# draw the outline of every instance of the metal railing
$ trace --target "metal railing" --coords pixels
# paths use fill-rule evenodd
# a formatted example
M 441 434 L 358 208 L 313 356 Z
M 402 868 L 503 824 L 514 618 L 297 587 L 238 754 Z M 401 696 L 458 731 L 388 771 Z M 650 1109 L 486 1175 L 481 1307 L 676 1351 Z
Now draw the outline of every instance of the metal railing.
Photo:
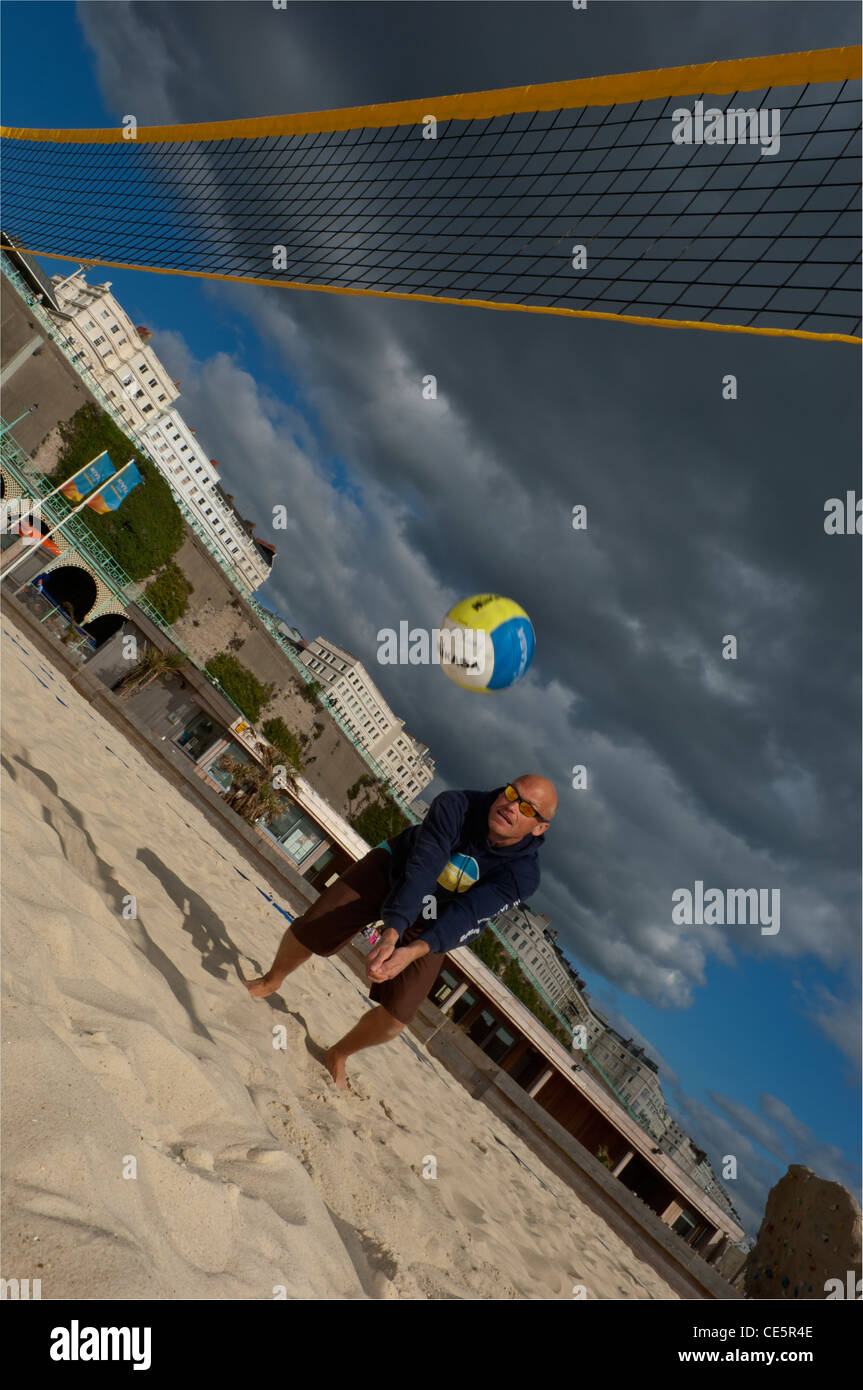
M 79 515 L 67 515 L 73 510 L 62 493 L 57 493 L 42 504 L 46 519 L 60 527 L 59 533 L 87 563 L 95 574 L 124 607 L 134 603 L 237 712 L 238 716 L 247 717 L 215 677 L 200 665 L 173 628 L 149 599 L 142 592 L 144 585 L 131 579 L 116 559 L 95 536 Z M 33 500 L 41 499 L 52 489 L 48 476 L 39 471 L 11 435 L 5 421 L 0 416 L 0 458 L 4 467 Z M 59 567 L 64 559 L 62 554 L 46 564 L 46 571 Z

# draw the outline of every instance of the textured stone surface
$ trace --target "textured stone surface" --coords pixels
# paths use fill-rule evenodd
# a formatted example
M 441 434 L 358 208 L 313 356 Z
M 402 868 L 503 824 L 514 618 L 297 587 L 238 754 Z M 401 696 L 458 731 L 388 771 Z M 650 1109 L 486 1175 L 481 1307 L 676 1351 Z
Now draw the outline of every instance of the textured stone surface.
M 854 1283 L 861 1278 L 861 1211 L 851 1194 L 838 1183 L 821 1179 L 805 1166 L 791 1165 L 786 1174 L 770 1191 L 758 1238 L 744 1269 L 745 1293 L 749 1298 L 825 1300 L 832 1291 L 824 1287 L 828 1280 L 840 1280 L 847 1296 L 848 1271 L 853 1271 Z

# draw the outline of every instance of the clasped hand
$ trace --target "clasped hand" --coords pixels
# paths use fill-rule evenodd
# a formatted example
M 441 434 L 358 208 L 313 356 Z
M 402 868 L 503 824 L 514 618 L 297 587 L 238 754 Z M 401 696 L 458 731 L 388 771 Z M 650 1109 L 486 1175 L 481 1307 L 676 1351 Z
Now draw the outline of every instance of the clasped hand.
M 366 957 L 365 964 L 367 978 L 370 982 L 375 983 L 394 978 L 409 965 L 416 955 L 411 947 L 398 947 L 398 935 L 385 933 L 381 939 Z

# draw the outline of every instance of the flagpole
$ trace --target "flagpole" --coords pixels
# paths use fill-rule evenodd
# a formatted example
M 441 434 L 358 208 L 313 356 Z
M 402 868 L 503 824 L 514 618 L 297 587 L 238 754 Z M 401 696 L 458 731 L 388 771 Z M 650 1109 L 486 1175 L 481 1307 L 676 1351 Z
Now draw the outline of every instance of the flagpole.
M 70 518 L 79 512 L 90 503 L 93 492 L 68 513 L 66 517 L 31 545 L 26 545 L 23 553 L 11 564 L 0 572 L 0 580 L 5 579 L 36 547 L 52 537 Z M 113 482 L 135 462 L 133 458 L 121 469 L 98 485 L 99 490 Z
M 36 496 L 31 498 L 4 498 L 2 505 L 4 510 L 8 512 L 14 503 L 19 506 L 22 500 L 34 503 L 36 507 L 40 507 L 42 502 L 48 500 L 54 496 L 94 463 L 108 451 L 102 449 L 100 453 L 47 494 L 40 497 Z

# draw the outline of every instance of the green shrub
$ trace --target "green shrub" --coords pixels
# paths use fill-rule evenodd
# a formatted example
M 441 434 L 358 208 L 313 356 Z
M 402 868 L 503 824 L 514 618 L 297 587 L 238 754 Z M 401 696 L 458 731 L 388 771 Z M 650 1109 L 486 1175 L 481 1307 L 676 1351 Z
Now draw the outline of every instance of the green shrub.
M 302 748 L 300 740 L 286 725 L 280 716 L 266 721 L 263 726 L 263 734 L 272 744 L 282 752 L 290 764 L 299 772 L 303 771 Z
M 378 800 L 372 802 L 356 815 L 347 817 L 350 824 L 372 847 L 385 839 L 391 839 L 412 824 L 403 814 L 389 795 L 381 793 Z
M 78 514 L 88 528 L 113 556 L 133 580 L 142 580 L 164 566 L 183 544 L 185 536 L 183 519 L 169 486 L 158 469 L 99 407 L 88 402 L 59 427 L 63 444 L 56 468 L 50 480 L 56 487 L 106 449 L 117 470 L 133 459 L 144 481 L 132 490 L 116 511 L 100 514 L 86 507 Z
M 499 974 L 504 963 L 510 959 L 500 942 L 491 930 L 485 930 L 467 944 L 470 948 L 495 974 Z
M 178 565 L 171 560 L 144 590 L 144 597 L 158 610 L 169 625 L 175 623 L 187 610 L 189 593 L 193 592 L 193 586 Z
M 209 660 L 205 668 L 220 684 L 226 693 L 252 723 L 257 723 L 263 710 L 272 698 L 276 688 L 274 684 L 264 684 L 259 681 L 252 671 L 242 665 L 235 656 L 223 651 Z

